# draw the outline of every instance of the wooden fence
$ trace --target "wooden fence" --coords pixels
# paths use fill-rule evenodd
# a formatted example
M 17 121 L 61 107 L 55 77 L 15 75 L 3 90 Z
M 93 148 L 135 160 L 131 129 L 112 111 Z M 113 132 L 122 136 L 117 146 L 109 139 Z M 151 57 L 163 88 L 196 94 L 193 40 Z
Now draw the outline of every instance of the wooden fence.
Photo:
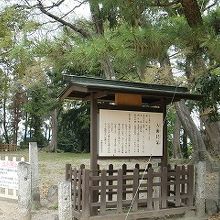
M 25 160 L 25 158 L 20 156 L 18 157 L 13 156 L 13 157 L 4 156 L 0 156 L 0 198 L 14 199 L 17 200 L 18 198 L 18 184 L 17 167 L 18 163 Z
M 143 211 L 149 213 L 153 214 L 155 210 L 162 211 L 166 211 L 165 214 L 169 214 L 169 209 L 172 209 L 173 214 L 178 213 L 179 211 L 193 208 L 194 188 L 194 168 L 191 164 L 187 166 L 163 167 L 155 171 L 150 164 L 147 169 L 148 170 L 139 169 L 139 165 L 136 165 L 134 169 L 127 169 L 126 165 L 124 164 L 121 169 L 113 169 L 113 165 L 109 165 L 108 170 L 100 170 L 94 171 L 88 170 L 81 166 L 79 170 L 75 169 L 72 170 L 70 165 L 67 165 L 66 174 L 66 179 L 72 180 L 72 193 L 73 215 L 75 219 L 87 218 L 96 219 L 95 217 L 105 216 L 105 220 L 109 216 L 125 216 L 129 209 L 132 215 L 142 214 L 138 217 L 143 217 Z M 109 217 L 109 219 L 114 219 L 113 217 Z
M 17 145 L 15 144 L 0 144 L 0 152 L 3 151 L 17 151 Z

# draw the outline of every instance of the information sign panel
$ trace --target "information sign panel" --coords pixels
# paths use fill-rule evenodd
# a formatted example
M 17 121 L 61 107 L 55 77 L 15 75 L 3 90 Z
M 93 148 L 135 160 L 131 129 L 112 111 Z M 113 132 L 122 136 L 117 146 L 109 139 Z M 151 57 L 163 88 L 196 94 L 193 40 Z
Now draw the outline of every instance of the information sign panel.
M 18 161 L 0 160 L 0 188 L 14 189 L 17 190 L 18 188 L 18 178 L 17 171 Z
M 155 156 L 163 156 L 163 113 L 149 112 L 132 111 L 116 110 L 112 110 L 100 109 L 99 114 L 99 156 L 104 157 L 119 156 L 117 157 Z

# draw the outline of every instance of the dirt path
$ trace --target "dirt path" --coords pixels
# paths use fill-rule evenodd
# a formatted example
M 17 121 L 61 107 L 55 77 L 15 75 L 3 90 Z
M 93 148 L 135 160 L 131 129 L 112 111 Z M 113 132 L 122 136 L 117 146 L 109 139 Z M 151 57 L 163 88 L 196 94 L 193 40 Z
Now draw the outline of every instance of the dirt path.
M 18 220 L 18 207 L 17 203 L 13 202 L 5 201 L 0 201 L 0 220 Z M 50 220 L 55 219 L 53 217 L 58 214 L 58 211 L 56 210 L 50 210 L 43 208 L 42 209 L 34 211 L 32 211 L 32 220 Z

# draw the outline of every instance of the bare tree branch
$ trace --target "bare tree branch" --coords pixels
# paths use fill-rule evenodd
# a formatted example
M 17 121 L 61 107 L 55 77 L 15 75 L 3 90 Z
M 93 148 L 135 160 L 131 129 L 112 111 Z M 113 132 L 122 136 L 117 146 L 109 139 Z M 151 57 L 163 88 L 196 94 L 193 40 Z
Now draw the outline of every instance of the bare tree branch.
M 205 8 L 204 8 L 203 12 L 210 9 L 211 8 L 217 5 L 218 4 L 218 0 L 215 0 L 213 4 L 210 5 Z
M 49 9 L 60 6 L 65 0 L 61 0 L 56 3 L 54 3 L 50 6 L 44 7 L 47 8 L 51 8 Z
M 79 2 L 79 5 L 77 5 L 64 15 L 61 17 L 60 18 L 62 19 L 69 15 L 71 13 L 76 9 L 80 7 L 85 3 L 89 1 L 87 0 L 83 0 L 85 1 Z
M 38 9 L 43 13 L 51 18 L 52 18 L 63 25 L 67 27 L 68 27 L 74 31 L 78 33 L 85 38 L 89 38 L 91 37 L 90 33 L 83 29 L 69 22 L 68 22 L 60 17 L 57 16 L 51 13 L 45 9 L 41 1 L 39 0 L 38 1 Z

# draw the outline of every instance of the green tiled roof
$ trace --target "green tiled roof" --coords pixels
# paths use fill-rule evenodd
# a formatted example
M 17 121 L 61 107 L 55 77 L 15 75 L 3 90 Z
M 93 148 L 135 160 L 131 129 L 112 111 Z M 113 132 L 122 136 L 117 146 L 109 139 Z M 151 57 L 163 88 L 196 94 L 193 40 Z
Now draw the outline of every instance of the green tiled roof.
M 147 100 L 148 98 L 153 101 L 154 97 L 160 98 L 164 98 L 168 100 L 168 102 L 177 101 L 181 99 L 185 99 L 200 100 L 203 96 L 197 94 L 193 94 L 189 93 L 188 89 L 184 87 L 171 86 L 167 85 L 150 84 L 133 82 L 113 80 L 108 80 L 99 78 L 95 78 L 82 76 L 68 75 L 64 75 L 64 80 L 68 86 L 64 90 L 60 96 L 64 98 L 82 98 L 88 95 L 93 92 L 99 92 L 104 91 L 108 94 L 121 93 L 125 93 L 140 94 Z M 66 94 L 67 89 L 68 91 L 68 95 L 64 95 Z M 72 87 L 72 92 L 71 90 Z

